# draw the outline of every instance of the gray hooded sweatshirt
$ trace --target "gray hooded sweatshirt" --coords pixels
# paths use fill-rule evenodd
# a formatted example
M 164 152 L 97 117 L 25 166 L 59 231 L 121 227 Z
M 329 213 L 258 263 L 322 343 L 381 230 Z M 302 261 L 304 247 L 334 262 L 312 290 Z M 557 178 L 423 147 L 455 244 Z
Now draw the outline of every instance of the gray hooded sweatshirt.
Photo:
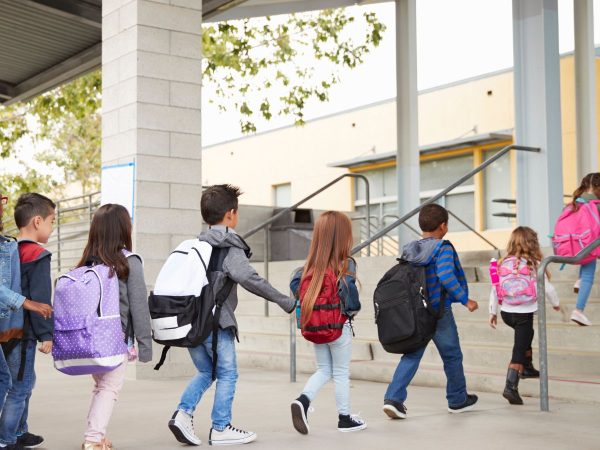
M 438 252 L 441 244 L 441 240 L 431 238 L 419 240 L 410 242 L 403 247 L 402 255 L 402 259 L 406 260 L 415 265 L 422 266 L 426 266 L 434 262 L 434 259 Z
M 256 271 L 250 264 L 247 254 L 250 250 L 247 244 L 237 235 L 233 229 L 220 225 L 214 225 L 198 236 L 199 240 L 204 241 L 217 248 L 230 248 L 223 262 L 223 273 L 235 283 L 227 299 L 223 305 L 219 323 L 221 328 L 234 328 L 237 335 L 237 322 L 235 316 L 235 310 L 238 304 L 237 289 L 237 283 L 251 293 L 277 304 L 287 313 L 291 313 L 295 307 L 295 300 L 287 295 L 283 294 L 276 289 L 266 280 L 258 275 Z M 214 289 L 219 290 L 221 286 L 214 286 Z

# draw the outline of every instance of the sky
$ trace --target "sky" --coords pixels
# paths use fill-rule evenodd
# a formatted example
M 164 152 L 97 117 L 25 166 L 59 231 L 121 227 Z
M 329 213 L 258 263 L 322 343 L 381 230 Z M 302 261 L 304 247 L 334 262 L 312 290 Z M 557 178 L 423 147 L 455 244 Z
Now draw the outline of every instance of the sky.
M 417 0 L 417 67 L 418 89 L 422 90 L 491 72 L 512 67 L 512 0 Z M 395 97 L 395 47 L 394 2 L 351 8 L 360 13 L 366 10 L 375 11 L 380 19 L 387 27 L 382 44 L 369 55 L 363 65 L 352 70 L 344 68 L 338 72 L 342 82 L 331 89 L 329 103 L 313 102 L 306 110 L 306 119 L 315 118 Z M 211 93 L 208 85 L 203 92 L 203 142 L 205 146 L 240 137 L 239 116 L 235 111 L 220 114 L 215 105 L 208 103 Z M 561 53 L 572 51 L 574 47 L 573 24 L 573 0 L 559 0 L 559 48 Z M 270 122 L 256 120 L 258 132 L 292 124 L 291 118 L 274 117 Z M 595 44 L 600 45 L 600 0 L 594 1 Z

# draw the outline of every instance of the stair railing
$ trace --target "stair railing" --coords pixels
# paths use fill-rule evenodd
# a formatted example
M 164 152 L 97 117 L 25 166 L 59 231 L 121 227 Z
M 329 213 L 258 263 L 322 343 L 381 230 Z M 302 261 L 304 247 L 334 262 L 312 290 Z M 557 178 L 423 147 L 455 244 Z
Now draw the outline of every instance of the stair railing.
M 337 183 L 344 178 L 351 178 L 360 179 L 364 181 L 366 189 L 365 193 L 366 195 L 366 218 L 370 217 L 370 186 L 368 178 L 365 175 L 352 173 L 346 173 L 336 178 L 304 198 L 292 205 L 283 209 L 265 221 L 257 225 L 242 235 L 242 239 L 246 239 L 262 229 L 265 231 L 264 258 L 264 278 L 268 280 L 269 276 L 269 257 L 270 225 L 284 215 L 292 211 Z M 264 307 L 264 313 L 265 317 L 269 317 L 269 304 L 265 300 Z M 370 239 L 371 235 L 370 227 L 367 225 L 367 239 Z M 367 254 L 370 255 L 370 250 L 367 248 Z
M 592 251 L 600 246 L 600 237 L 572 257 L 566 257 L 554 255 L 544 258 L 540 264 L 537 273 L 537 292 L 538 314 L 538 330 L 540 373 L 540 411 L 549 412 L 548 375 L 547 338 L 547 329 L 545 295 L 545 275 L 548 265 L 552 263 L 567 264 L 577 264 L 589 255 Z

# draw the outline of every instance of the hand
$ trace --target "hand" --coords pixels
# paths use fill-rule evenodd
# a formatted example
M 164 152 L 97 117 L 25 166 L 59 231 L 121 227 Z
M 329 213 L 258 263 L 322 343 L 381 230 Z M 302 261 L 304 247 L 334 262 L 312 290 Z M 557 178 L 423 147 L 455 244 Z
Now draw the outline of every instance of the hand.
M 42 342 L 38 350 L 42 353 L 47 354 L 49 354 L 52 350 L 52 341 L 46 341 Z
M 490 326 L 494 329 L 496 329 L 497 323 L 497 315 L 493 314 L 490 314 L 489 321 Z
M 478 309 L 478 304 L 476 301 L 469 299 L 465 306 L 467 307 L 470 312 L 473 312 Z
M 561 310 L 561 307 L 559 306 L 553 306 L 553 309 L 558 312 L 562 311 Z
M 52 313 L 52 307 L 46 304 L 26 299 L 23 304 L 23 308 L 30 311 L 34 312 L 40 315 L 45 319 L 50 318 Z

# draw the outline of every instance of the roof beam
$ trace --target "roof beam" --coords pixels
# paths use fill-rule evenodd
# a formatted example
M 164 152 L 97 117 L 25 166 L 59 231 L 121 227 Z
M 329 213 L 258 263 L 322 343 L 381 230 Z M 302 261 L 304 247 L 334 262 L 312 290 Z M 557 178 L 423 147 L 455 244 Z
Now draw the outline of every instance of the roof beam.
M 101 42 L 95 45 L 23 82 L 13 87 L 13 96 L 4 104 L 9 104 L 30 99 L 35 96 L 47 91 L 83 75 L 101 66 Z
M 12 98 L 14 95 L 14 86 L 10 83 L 3 81 L 0 80 L 0 102 L 2 98 L 3 99 L 7 100 Z
M 37 9 L 43 12 L 49 13 L 73 20 L 97 28 L 101 28 L 102 24 L 102 19 L 101 8 L 83 1 L 71 0 L 14 0 L 20 3 Z

